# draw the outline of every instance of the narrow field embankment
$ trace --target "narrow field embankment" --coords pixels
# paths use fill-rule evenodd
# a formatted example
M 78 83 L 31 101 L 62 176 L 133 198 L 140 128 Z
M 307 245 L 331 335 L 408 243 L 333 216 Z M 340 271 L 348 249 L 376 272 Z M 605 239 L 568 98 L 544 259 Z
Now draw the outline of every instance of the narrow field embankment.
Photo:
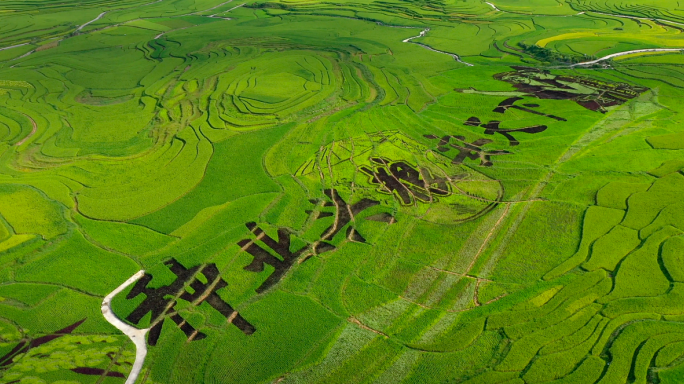
M 28 118 L 29 118 L 32 124 L 32 130 L 29 135 L 28 135 L 24 138 L 15 144 L 16 146 L 20 146 L 24 143 L 29 139 L 34 136 L 37 131 L 37 125 L 33 118 L 27 115 L 24 115 Z

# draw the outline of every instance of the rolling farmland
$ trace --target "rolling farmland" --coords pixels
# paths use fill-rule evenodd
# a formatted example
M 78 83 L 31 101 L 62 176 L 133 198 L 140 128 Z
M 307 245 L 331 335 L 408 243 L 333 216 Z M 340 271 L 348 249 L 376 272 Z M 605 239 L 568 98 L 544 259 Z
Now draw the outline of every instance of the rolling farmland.
M 303 0 L 7 0 L 0 2 L 0 383 L 42 384 L 335 383 L 601 384 L 605 383 L 684 383 L 684 11 L 675 0 L 437 0 L 332 2 Z

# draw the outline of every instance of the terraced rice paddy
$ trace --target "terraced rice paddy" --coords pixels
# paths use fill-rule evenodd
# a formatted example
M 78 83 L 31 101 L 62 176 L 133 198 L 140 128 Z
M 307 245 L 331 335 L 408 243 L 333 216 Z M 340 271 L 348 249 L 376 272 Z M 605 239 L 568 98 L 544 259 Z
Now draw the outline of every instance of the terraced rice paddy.
M 684 101 L 684 11 L 675 0 L 500 0 L 331 2 L 282 0 L 6 0 L 0 3 L 0 382 L 30 384 L 345 383 L 466 383 L 471 384 L 684 383 Z

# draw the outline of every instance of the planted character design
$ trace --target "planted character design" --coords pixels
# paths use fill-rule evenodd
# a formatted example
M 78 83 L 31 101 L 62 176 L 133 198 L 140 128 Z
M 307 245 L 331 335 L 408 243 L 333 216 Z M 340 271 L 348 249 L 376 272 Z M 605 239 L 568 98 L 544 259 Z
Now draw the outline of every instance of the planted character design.
M 480 166 L 492 167 L 491 156 L 510 154 L 511 152 L 503 150 L 486 150 L 481 147 L 494 141 L 482 138 L 476 140 L 471 143 L 466 142 L 465 137 L 461 136 L 447 135 L 440 138 L 435 135 L 424 135 L 425 138 L 432 139 L 440 139 L 437 150 L 442 153 L 448 152 L 451 149 L 456 149 L 458 152 L 452 161 L 452 164 L 462 164 L 466 158 L 473 160 L 480 160 Z
M 424 168 L 417 169 L 411 165 L 404 161 L 400 161 L 392 162 L 387 159 L 379 157 L 372 157 L 370 161 L 378 166 L 373 168 L 364 166 L 359 169 L 370 177 L 370 182 L 381 186 L 378 191 L 391 194 L 396 194 L 404 205 L 411 205 L 416 200 L 424 202 L 431 202 L 434 200 L 433 195 L 438 196 L 449 196 L 451 192 L 446 178 L 440 177 L 434 177 L 428 169 Z
M 329 197 L 331 201 L 322 202 L 324 207 L 335 207 L 336 210 L 334 223 L 324 231 L 321 240 L 329 241 L 346 226 L 351 222 L 353 218 L 363 211 L 379 204 L 379 201 L 364 198 L 355 203 L 350 205 L 346 203 L 335 189 L 325 189 L 324 194 Z M 363 243 L 366 242 L 365 238 L 358 233 L 351 225 L 347 229 L 347 236 L 350 240 Z M 317 219 L 331 215 L 333 214 L 329 212 L 321 212 Z
M 152 275 L 147 274 L 140 279 L 129 293 L 126 298 L 131 300 L 141 294 L 145 294 L 147 298 L 126 317 L 127 321 L 138 324 L 144 316 L 151 312 L 152 318 L 152 324 L 148 336 L 148 343 L 154 347 L 159 339 L 165 317 L 169 316 L 188 337 L 188 341 L 199 340 L 205 338 L 205 334 L 197 330 L 182 317 L 174 308 L 178 299 L 190 302 L 195 306 L 199 306 L 202 302 L 206 302 L 225 317 L 228 321 L 247 335 L 253 334 L 256 330 L 254 326 L 248 322 L 236 311 L 219 297 L 216 291 L 228 285 L 221 277 L 215 264 L 200 265 L 187 269 L 176 260 L 172 259 L 165 263 L 177 277 L 171 284 L 157 288 L 149 288 L 148 285 L 152 279 Z M 188 282 L 194 293 L 186 292 L 185 287 Z M 198 279 L 199 274 L 203 275 L 207 282 L 205 283 Z
M 440 141 L 440 149 L 434 150 L 397 131 L 380 131 L 329 143 L 322 147 L 299 167 L 294 176 L 310 191 L 329 186 L 344 196 L 356 196 L 379 202 L 378 206 L 394 209 L 398 212 L 435 223 L 453 223 L 471 220 L 485 214 L 497 205 L 503 195 L 503 187 L 499 181 L 466 164 L 467 159 L 480 160 L 482 165 L 491 166 L 493 155 L 503 155 L 509 152 L 482 148 L 493 140 L 484 139 L 468 142 L 461 136 L 449 136 Z M 366 219 L 392 222 L 395 214 L 388 216 L 369 215 Z M 429 135 L 430 139 L 438 139 L 437 135 Z
M 496 133 L 500 134 L 508 139 L 510 146 L 516 146 L 520 144 L 518 140 L 510 134 L 513 132 L 520 132 L 534 134 L 542 132 L 547 129 L 547 125 L 538 125 L 527 127 L 511 129 L 506 129 L 500 128 L 501 121 L 490 121 L 487 123 L 483 123 L 478 117 L 471 117 L 463 124 L 469 126 L 486 128 L 485 129 L 484 133 L 488 135 L 493 135 Z
M 514 109 L 537 115 L 543 116 L 560 121 L 567 121 L 566 119 L 558 116 L 543 113 L 532 109 L 540 106 L 537 104 L 532 104 L 528 103 L 523 106 L 515 105 L 517 101 L 523 100 L 523 97 L 512 97 L 506 99 L 500 103 L 498 105 L 493 111 L 499 113 L 505 113 L 509 109 Z
M 511 108 L 552 118 L 561 121 L 566 120 L 557 116 L 543 114 L 533 110 L 536 106 L 526 105 L 522 107 L 513 104 L 522 97 L 535 97 L 539 99 L 560 100 L 571 100 L 583 107 L 590 110 L 606 113 L 608 107 L 621 105 L 647 91 L 646 87 L 620 82 L 614 82 L 596 79 L 583 76 L 559 75 L 551 74 L 548 70 L 519 66 L 512 66 L 513 71 L 494 74 L 495 79 L 509 83 L 515 88 L 518 94 L 503 101 L 494 111 L 502 113 Z M 488 95 L 496 95 L 496 91 L 482 91 L 471 88 L 469 89 L 455 89 L 464 93 L 484 93 Z M 501 92 L 501 95 L 510 96 L 511 92 Z
M 253 261 L 242 269 L 257 273 L 264 271 L 265 265 L 270 265 L 276 270 L 256 289 L 256 293 L 262 293 L 278 283 L 298 259 L 303 256 L 302 262 L 314 254 L 319 254 L 333 250 L 335 246 L 329 243 L 343 228 L 347 227 L 346 236 L 350 241 L 365 243 L 366 239 L 350 224 L 356 215 L 369 208 L 378 205 L 378 201 L 365 198 L 351 205 L 346 202 L 335 189 L 325 189 L 324 194 L 331 200 L 319 202 L 315 200 L 310 201 L 315 204 L 320 203 L 320 208 L 329 207 L 334 207 L 336 212 L 317 212 L 313 210 L 306 210 L 310 215 L 315 214 L 315 220 L 331 216 L 335 217 L 333 224 L 323 231 L 316 242 L 302 246 L 296 251 L 290 250 L 293 234 L 289 228 L 278 228 L 276 240 L 265 233 L 263 229 L 253 222 L 246 223 L 246 226 L 254 236 L 254 238 L 240 240 L 237 244 L 246 252 L 253 256 Z M 281 257 L 279 258 L 273 255 L 269 250 Z M 379 221 L 386 221 L 373 218 L 369 219 Z
M 250 222 L 245 225 L 254 235 L 256 239 L 243 239 L 237 243 L 245 251 L 252 255 L 254 258 L 250 264 L 244 267 L 244 270 L 257 273 L 263 272 L 266 264 L 272 266 L 275 270 L 256 290 L 257 293 L 264 292 L 277 283 L 290 268 L 297 259 L 307 248 L 307 245 L 294 252 L 290 251 L 291 239 L 292 234 L 288 228 L 278 228 L 277 241 L 269 236 L 254 222 Z M 260 245 L 256 243 L 257 239 L 262 242 L 269 248 L 279 255 L 282 259 L 275 257 Z

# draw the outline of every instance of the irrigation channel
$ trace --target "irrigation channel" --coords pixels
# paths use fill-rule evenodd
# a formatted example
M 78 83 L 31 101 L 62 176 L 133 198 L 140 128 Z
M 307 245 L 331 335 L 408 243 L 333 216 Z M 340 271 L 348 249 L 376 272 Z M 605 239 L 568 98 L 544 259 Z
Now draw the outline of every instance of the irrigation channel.
M 416 42 L 412 42 L 411 40 L 421 37 L 424 37 L 431 28 L 427 28 L 418 33 L 420 34 L 403 40 L 404 43 L 411 43 L 416 44 L 428 50 L 443 54 L 449 55 L 457 61 L 468 66 L 474 66 L 473 64 L 462 61 L 460 57 L 456 54 L 438 50 L 424 44 Z
M 128 336 L 136 347 L 136 358 L 125 384 L 134 384 L 141 371 L 147 352 L 145 337 L 149 329 L 139 329 L 125 323 L 114 314 L 111 309 L 111 302 L 114 297 L 139 279 L 144 276 L 145 270 L 140 270 L 104 298 L 102 303 L 101 310 L 103 315 L 108 322 Z

